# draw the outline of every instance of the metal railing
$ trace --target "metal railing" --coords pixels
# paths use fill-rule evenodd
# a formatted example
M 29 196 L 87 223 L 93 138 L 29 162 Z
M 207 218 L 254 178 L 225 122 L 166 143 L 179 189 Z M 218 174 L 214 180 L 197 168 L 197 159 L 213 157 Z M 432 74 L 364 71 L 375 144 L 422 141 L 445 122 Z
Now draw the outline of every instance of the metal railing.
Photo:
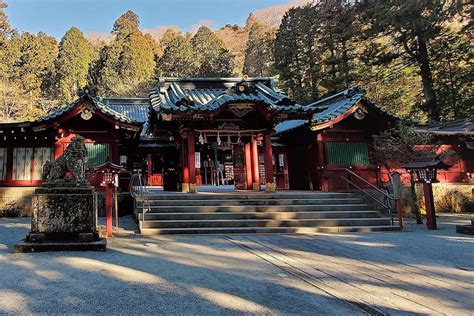
M 370 183 L 366 180 L 349 169 L 345 168 L 345 171 L 350 175 L 354 176 L 370 187 L 383 195 L 383 201 L 375 197 L 349 179 L 343 176 L 339 176 L 346 182 L 365 194 L 373 200 L 385 208 L 390 216 L 391 220 L 391 225 L 394 226 L 394 220 L 391 201 L 395 201 L 395 197 L 392 196 L 385 191 L 377 187 Z
M 137 210 L 138 208 L 137 202 L 137 198 L 139 198 L 141 202 L 141 221 L 139 215 L 137 214 L 139 225 L 140 230 L 142 229 L 145 222 L 145 213 L 151 209 L 150 203 L 148 199 L 148 192 L 147 188 L 144 183 L 142 174 L 138 171 L 138 172 L 133 174 L 130 181 L 129 187 L 129 191 L 134 199 L 134 209 Z

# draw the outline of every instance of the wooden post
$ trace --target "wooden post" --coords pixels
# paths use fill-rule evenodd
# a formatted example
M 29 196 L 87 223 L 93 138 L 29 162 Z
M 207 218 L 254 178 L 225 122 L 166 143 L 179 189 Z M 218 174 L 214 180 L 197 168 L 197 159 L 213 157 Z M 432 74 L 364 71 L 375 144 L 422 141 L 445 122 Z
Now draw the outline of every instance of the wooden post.
M 211 177 L 214 179 L 213 182 L 214 185 L 219 186 L 218 171 L 219 164 L 218 155 L 218 151 L 217 144 L 213 144 L 214 163 L 214 169 L 213 171 L 211 167 Z
M 273 157 L 270 131 L 266 131 L 264 134 L 264 140 L 263 138 L 264 146 L 264 162 L 265 168 L 266 188 L 266 192 L 275 192 L 276 190 L 274 180 Z
M 403 230 L 403 214 L 401 206 L 402 189 L 401 178 L 400 180 L 401 174 L 398 172 L 393 172 L 390 176 L 393 188 L 393 194 L 395 199 L 395 203 L 398 219 L 400 230 Z
M 114 193 L 115 211 L 115 225 L 117 229 L 119 228 L 118 211 L 118 193 L 117 186 L 113 186 L 115 187 Z
M 189 192 L 189 171 L 187 155 L 187 143 L 186 139 L 183 139 L 182 142 L 181 158 L 182 162 L 182 192 Z
M 259 168 L 258 151 L 257 140 L 253 139 L 251 143 L 251 155 L 252 175 L 252 189 L 258 191 L 260 190 L 260 172 Z
M 151 154 L 147 154 L 147 183 L 148 185 L 152 185 L 152 156 Z
M 188 157 L 189 178 L 189 193 L 195 193 L 196 191 L 196 179 L 195 158 L 195 141 L 194 132 L 195 131 L 191 130 L 188 132 L 187 141 L 187 146 L 188 152 L 187 159 Z
M 106 233 L 107 237 L 112 237 L 112 184 L 108 183 L 107 182 L 105 191 L 106 199 Z
M 437 228 L 435 209 L 434 202 L 432 187 L 432 184 L 430 183 L 423 182 L 423 187 L 425 203 L 426 214 L 427 222 L 426 222 L 428 230 L 436 230 Z
M 251 148 L 250 143 L 246 143 L 244 146 L 245 167 L 246 181 L 246 188 L 248 189 L 252 189 L 252 172 L 251 153 Z
M 323 136 L 320 132 L 317 136 L 317 156 L 319 168 L 317 177 L 318 181 L 317 185 L 316 186 L 316 190 L 326 191 L 327 187 L 324 182 L 323 176 L 325 164 L 325 150 L 323 140 Z
M 399 224 L 400 230 L 403 230 L 404 225 L 403 224 L 403 214 L 401 205 L 401 201 L 400 198 L 396 198 L 395 202 L 396 204 L 396 208 Z

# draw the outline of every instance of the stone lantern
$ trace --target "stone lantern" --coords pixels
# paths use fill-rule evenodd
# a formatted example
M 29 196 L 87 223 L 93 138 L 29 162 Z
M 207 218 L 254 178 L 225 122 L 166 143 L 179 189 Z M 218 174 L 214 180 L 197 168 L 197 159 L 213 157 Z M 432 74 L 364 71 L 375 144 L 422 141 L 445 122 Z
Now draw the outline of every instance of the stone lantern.
M 107 162 L 94 168 L 95 173 L 101 176 L 100 185 L 105 188 L 106 210 L 106 229 L 107 237 L 112 237 L 112 194 L 115 189 L 115 199 L 117 199 L 118 175 L 124 168 L 111 162 Z M 118 214 L 117 209 L 117 200 L 116 203 L 116 215 Z M 117 227 L 118 225 L 118 216 L 116 216 Z
M 410 173 L 413 173 L 415 176 L 415 181 L 423 184 L 423 188 L 427 221 L 427 228 L 430 230 L 436 230 L 437 228 L 435 210 L 432 186 L 432 183 L 438 182 L 437 177 L 437 171 L 440 169 L 448 169 L 452 166 L 443 162 L 439 159 L 429 159 L 421 159 L 413 161 L 402 166 L 404 168 Z

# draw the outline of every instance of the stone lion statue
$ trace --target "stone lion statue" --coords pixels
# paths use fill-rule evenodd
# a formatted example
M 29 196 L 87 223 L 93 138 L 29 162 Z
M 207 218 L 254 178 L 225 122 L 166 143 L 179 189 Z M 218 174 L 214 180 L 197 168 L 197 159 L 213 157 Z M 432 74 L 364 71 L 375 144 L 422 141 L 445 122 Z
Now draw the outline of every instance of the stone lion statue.
M 78 185 L 83 184 L 87 184 L 87 181 L 85 177 L 85 164 L 87 160 L 87 149 L 84 143 L 84 137 L 77 135 L 71 141 L 63 153 L 53 162 L 48 161 L 44 164 L 42 177 L 45 182 L 64 182 L 67 172 L 71 173 L 74 179 L 73 181 Z

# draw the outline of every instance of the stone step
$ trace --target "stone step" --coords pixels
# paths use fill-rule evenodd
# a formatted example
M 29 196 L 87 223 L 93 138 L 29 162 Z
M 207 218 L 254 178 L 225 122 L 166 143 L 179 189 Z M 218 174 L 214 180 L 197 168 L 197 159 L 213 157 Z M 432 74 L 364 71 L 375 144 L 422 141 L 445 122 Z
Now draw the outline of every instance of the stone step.
M 145 216 L 146 221 L 153 220 L 210 220 L 233 219 L 273 219 L 277 220 L 286 219 L 325 219 L 330 218 L 334 219 L 345 218 L 374 218 L 381 217 L 379 212 L 375 211 L 310 211 L 306 212 L 221 212 L 199 213 L 146 213 Z M 140 212 L 138 215 L 139 220 L 143 219 Z
M 255 200 L 268 199 L 309 199 L 332 198 L 352 198 L 355 196 L 351 193 L 316 192 L 302 193 L 263 193 L 200 193 L 196 194 L 182 193 L 166 193 L 148 194 L 146 198 L 148 201 L 155 200 L 228 200 L 251 199 Z M 137 201 L 141 201 L 141 198 L 137 196 Z
M 146 203 L 152 206 L 214 206 L 225 205 L 229 206 L 248 205 L 309 205 L 330 204 L 334 205 L 345 204 L 353 204 L 362 203 L 362 199 L 358 198 L 319 198 L 317 199 L 264 199 L 260 200 L 252 199 L 243 199 L 221 200 L 151 200 Z M 137 201 L 138 206 L 142 205 L 142 201 Z
M 346 204 L 336 205 L 328 204 L 326 205 L 255 205 L 241 206 L 243 205 L 231 206 L 220 205 L 214 206 L 151 206 L 147 213 L 192 213 L 225 212 L 281 212 L 316 211 L 357 211 L 372 210 L 373 206 L 366 204 Z M 140 213 L 142 209 L 137 208 L 136 212 Z
M 399 227 L 395 226 L 388 226 L 354 226 L 332 227 L 223 227 L 201 228 L 147 228 L 141 229 L 141 234 L 146 235 L 182 234 L 242 234 L 265 233 L 293 233 L 304 234 L 329 233 L 367 232 L 390 231 L 399 231 Z
M 142 223 L 142 228 L 198 228 L 221 227 L 311 227 L 356 226 L 375 226 L 390 225 L 390 218 L 345 218 L 343 219 L 288 219 L 280 220 L 258 219 L 236 219 L 214 220 L 160 220 L 146 221 Z

